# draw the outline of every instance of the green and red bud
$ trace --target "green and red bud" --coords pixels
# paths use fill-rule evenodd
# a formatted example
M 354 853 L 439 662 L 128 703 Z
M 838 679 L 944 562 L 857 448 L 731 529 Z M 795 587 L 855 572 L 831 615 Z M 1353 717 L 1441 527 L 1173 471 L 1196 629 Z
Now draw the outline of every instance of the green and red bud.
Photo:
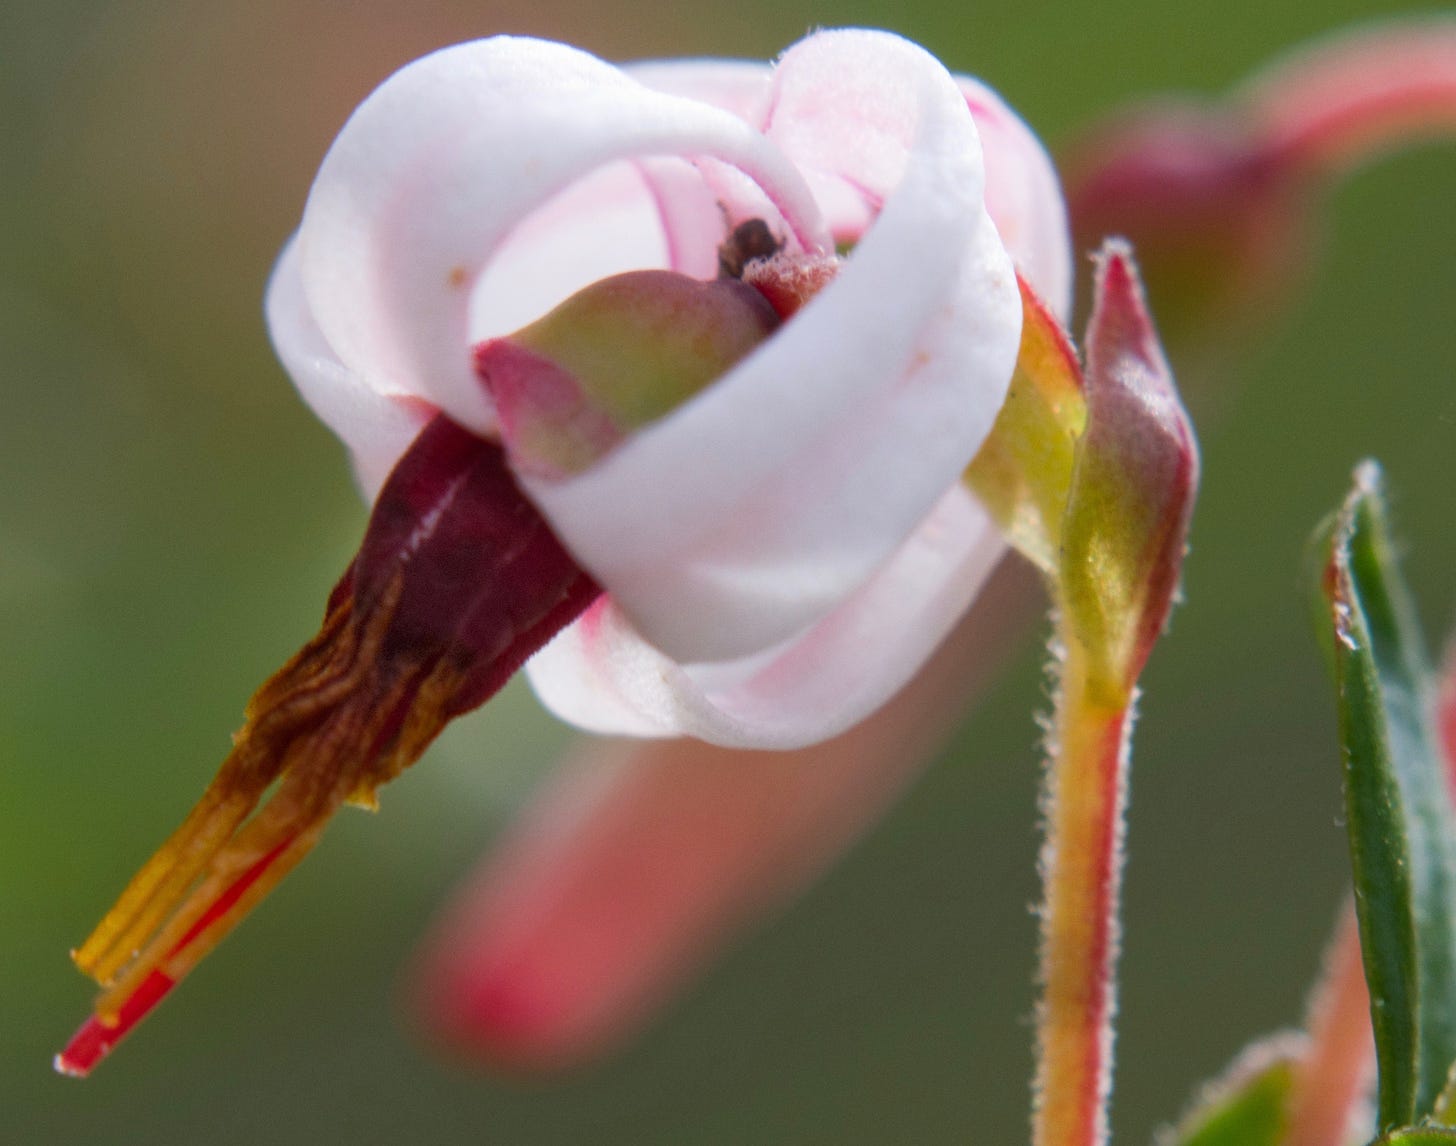
M 617 275 L 586 287 L 540 319 L 508 337 L 489 340 L 476 348 L 476 368 L 495 404 L 504 441 L 513 466 L 522 473 L 549 478 L 567 477 L 591 467 L 634 431 L 666 415 L 721 376 L 773 333 L 781 319 L 762 292 L 734 278 L 703 282 L 670 271 L 646 270 Z
M 1062 535 L 1060 588 L 1071 631 L 1086 647 L 1097 678 L 1124 693 L 1130 691 L 1166 621 L 1175 598 L 1200 468 L 1196 441 L 1151 320 L 1130 251 L 1123 243 L 1108 243 L 1099 256 L 1093 313 L 1088 327 L 1086 376 L 1087 430 L 1079 443 Z
M 1143 291 L 1126 244 L 1107 243 L 1099 259 L 1085 371 L 1057 321 L 1023 281 L 1023 336 L 1011 388 L 990 436 L 966 472 L 966 480 L 1017 549 L 1046 574 L 1071 632 L 1082 644 L 1099 681 L 1125 700 L 1173 604 L 1198 473 L 1197 445 L 1145 304 Z

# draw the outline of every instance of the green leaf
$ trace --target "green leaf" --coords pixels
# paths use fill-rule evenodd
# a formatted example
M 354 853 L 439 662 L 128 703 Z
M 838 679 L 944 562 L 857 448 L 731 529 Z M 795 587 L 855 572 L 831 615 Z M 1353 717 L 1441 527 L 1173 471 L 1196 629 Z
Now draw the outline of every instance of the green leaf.
M 1371 1146 L 1453 1146 L 1456 1142 L 1456 1131 L 1437 1127 L 1409 1127 L 1391 1132 L 1375 1141 Z
M 1159 1137 L 1158 1146 L 1280 1146 L 1289 1116 L 1289 1102 L 1295 1075 L 1295 1056 L 1287 1040 L 1258 1044 L 1240 1056 L 1225 1077 L 1207 1088 L 1174 1130 Z
M 1345 802 L 1357 906 L 1379 1068 L 1379 1127 L 1410 1125 L 1432 1112 L 1456 1053 L 1456 823 L 1431 722 L 1431 679 L 1410 597 L 1399 575 L 1388 530 L 1378 467 L 1367 461 L 1356 470 L 1354 488 L 1334 521 L 1320 587 L 1326 606 L 1324 624 L 1330 626 L 1345 770 Z

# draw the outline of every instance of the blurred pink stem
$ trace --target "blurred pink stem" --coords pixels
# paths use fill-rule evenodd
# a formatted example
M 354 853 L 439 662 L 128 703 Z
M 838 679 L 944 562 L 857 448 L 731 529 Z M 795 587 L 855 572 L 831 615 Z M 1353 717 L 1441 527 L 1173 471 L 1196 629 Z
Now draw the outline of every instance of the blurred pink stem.
M 1438 687 L 1436 720 L 1439 739 L 1444 750 L 1448 783 L 1453 801 L 1456 801 L 1456 633 L 1448 639 Z
M 1242 95 L 1257 125 L 1256 132 L 1270 155 L 1289 161 L 1291 165 L 1326 174 L 1341 172 L 1417 140 L 1456 133 L 1456 22 L 1432 19 L 1357 30 L 1323 42 L 1283 60 L 1245 86 Z
M 1291 1100 L 1290 1122 L 1283 1146 L 1344 1146 L 1354 1115 L 1364 1100 L 1374 1067 L 1374 1048 L 1367 991 L 1353 901 L 1347 901 L 1325 957 L 1321 979 L 1311 997 L 1307 1025 L 1309 1044 L 1298 1068 Z
M 742 752 L 682 740 L 585 746 L 568 761 L 494 855 L 461 891 L 426 946 L 418 979 L 419 1000 L 428 1023 L 465 1051 L 521 1068 L 567 1066 L 616 1045 L 647 1019 L 735 929 L 801 889 L 870 825 L 928 759 L 1034 615 L 1036 596 L 1026 567 L 1010 562 L 998 571 L 970 614 L 917 679 L 881 712 L 831 742 L 792 753 Z

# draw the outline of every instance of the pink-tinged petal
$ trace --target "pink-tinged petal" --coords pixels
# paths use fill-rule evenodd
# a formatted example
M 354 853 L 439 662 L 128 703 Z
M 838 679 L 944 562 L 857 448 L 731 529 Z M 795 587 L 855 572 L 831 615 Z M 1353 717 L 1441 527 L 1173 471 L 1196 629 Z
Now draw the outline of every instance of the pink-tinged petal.
M 516 824 L 502 847 L 464 887 L 427 944 L 417 977 L 417 1001 L 428 1025 L 467 1052 L 518 1067 L 538 1069 L 574 1064 L 625 1039 L 740 927 L 798 891 L 873 822 L 925 760 L 997 665 L 1037 606 L 1026 568 L 1009 563 L 920 676 L 876 715 L 835 740 L 790 754 L 739 752 L 687 741 L 600 745 L 573 758 Z
M 986 206 L 1015 264 L 1064 323 L 1069 320 L 1073 272 L 1067 212 L 1054 165 L 1040 141 L 1020 117 L 993 91 L 976 78 L 956 75 L 955 80 L 966 99 L 979 132 L 986 169 Z M 685 60 L 638 63 L 623 69 L 640 81 L 656 89 L 698 99 L 733 112 L 754 126 L 764 127 L 769 120 L 772 67 L 757 61 L 723 60 Z M 808 177 L 836 239 L 855 240 L 872 219 L 863 195 L 847 181 L 811 172 Z
M 530 661 L 526 669 L 541 701 L 561 718 L 590 731 L 641 736 L 685 735 L 723 746 L 783 749 L 812 744 L 844 731 L 877 709 L 904 686 L 962 616 L 1006 546 L 978 501 L 958 487 L 945 495 L 930 516 L 877 575 L 800 638 L 740 662 L 680 666 L 643 641 L 617 606 L 606 597 Z
M 728 228 L 723 205 L 699 168 L 684 160 L 669 157 L 638 160 L 639 173 L 654 202 L 666 246 L 664 267 L 695 278 L 712 279 L 718 272 L 717 251 L 726 236 Z
M 653 61 L 625 66 L 624 70 L 643 83 L 655 89 L 699 100 L 729 111 L 758 129 L 766 126 L 774 106 L 773 67 L 765 62 L 732 60 L 685 60 L 681 61 Z M 875 204 L 867 203 L 862 192 L 843 178 L 811 170 L 804 173 L 836 243 L 855 243 L 873 219 Z M 735 186 L 730 172 L 708 174 L 735 223 L 764 212 L 754 201 L 751 187 Z
M 736 116 L 697 102 L 652 91 L 606 63 L 566 46 L 528 39 L 501 37 L 446 48 L 406 67 L 386 81 L 355 112 L 331 148 L 312 189 L 300 233 L 303 281 L 315 320 L 339 359 L 379 390 L 398 389 L 426 397 L 462 424 L 483 433 L 492 427 L 491 410 L 471 370 L 469 314 L 472 285 L 512 230 L 550 197 L 610 161 L 656 155 L 710 157 L 745 171 L 779 209 L 798 245 L 817 250 L 826 241 L 808 187 L 780 152 Z
M 556 194 L 517 223 L 503 239 L 469 289 L 467 343 L 471 347 L 488 338 L 507 335 L 544 315 L 562 300 L 591 283 L 625 271 L 670 267 L 670 246 L 662 224 L 658 200 L 638 164 L 620 160 L 598 168 Z
M 297 241 L 292 240 L 284 247 L 271 278 L 265 305 L 270 334 L 277 354 L 309 407 L 348 447 L 357 481 L 366 498 L 372 502 L 393 465 L 436 411 L 425 402 L 409 395 L 378 392 L 340 362 L 317 327 L 305 297 L 300 276 Z
M 685 59 L 644 61 L 625 65 L 622 70 L 642 84 L 655 90 L 700 101 L 730 112 L 751 126 L 761 129 L 766 121 L 772 98 L 771 86 L 772 66 L 763 61 L 723 59 Z
M 1071 318 L 1073 271 L 1071 238 L 1067 210 L 1056 171 L 1045 148 L 1024 121 L 993 91 L 974 78 L 957 75 L 956 80 L 967 101 L 979 133 L 986 170 L 986 206 L 1002 240 L 1017 267 L 1065 326 Z
M 777 72 L 771 136 L 799 161 L 833 165 L 828 174 L 850 177 L 870 195 L 886 194 L 883 210 L 837 278 L 774 337 L 697 398 L 639 434 L 585 476 L 560 483 L 528 481 L 530 492 L 572 550 L 654 645 L 680 663 L 728 660 L 760 652 L 804 632 L 865 581 L 922 522 L 984 440 L 1004 397 L 1018 346 L 1021 308 L 1011 263 L 981 202 L 982 173 L 975 127 L 963 98 L 942 66 L 912 44 L 882 33 L 823 33 L 790 50 Z

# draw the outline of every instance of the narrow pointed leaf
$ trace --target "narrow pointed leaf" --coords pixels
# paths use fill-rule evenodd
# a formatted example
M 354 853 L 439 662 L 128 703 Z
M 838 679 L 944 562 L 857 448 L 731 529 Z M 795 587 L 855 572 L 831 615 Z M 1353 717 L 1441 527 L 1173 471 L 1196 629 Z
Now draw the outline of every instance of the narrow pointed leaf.
M 1332 643 L 1345 771 L 1345 801 L 1357 906 L 1379 1068 L 1379 1126 L 1410 1125 L 1433 1111 L 1456 1053 L 1456 824 L 1432 724 L 1432 685 L 1411 600 L 1397 570 L 1376 465 L 1367 462 L 1355 472 L 1355 487 L 1333 523 L 1321 585 Z
M 1296 1074 L 1295 1043 L 1288 1039 L 1279 1042 L 1257 1045 L 1235 1063 L 1227 1077 L 1210 1085 L 1174 1129 L 1160 1136 L 1157 1146 L 1280 1146 L 1289 1120 L 1290 1105 Z

